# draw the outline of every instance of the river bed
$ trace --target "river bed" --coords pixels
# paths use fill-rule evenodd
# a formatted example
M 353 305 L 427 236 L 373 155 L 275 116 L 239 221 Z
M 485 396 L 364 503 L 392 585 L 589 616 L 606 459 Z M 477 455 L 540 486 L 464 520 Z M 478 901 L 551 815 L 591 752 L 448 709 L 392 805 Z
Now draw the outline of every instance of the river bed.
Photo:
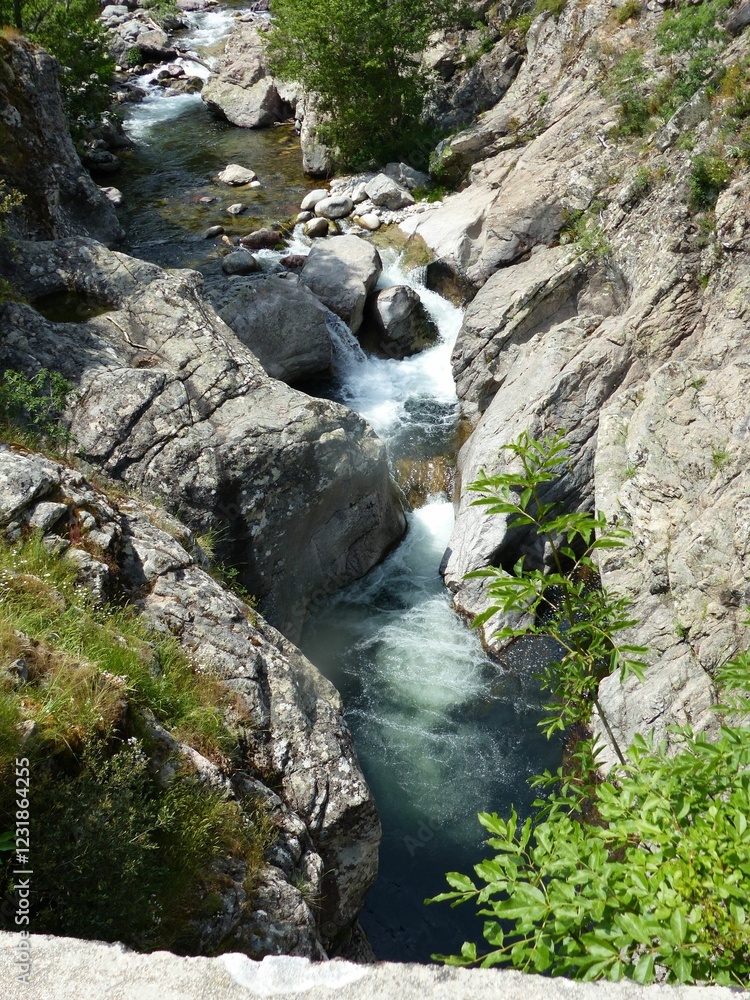
M 518 650 L 511 669 L 502 670 L 484 654 L 478 635 L 455 614 L 438 570 L 452 528 L 451 468 L 459 442 L 459 411 L 450 365 L 451 350 L 461 324 L 461 311 L 423 285 L 418 271 L 402 272 L 396 251 L 385 251 L 381 285 L 408 283 L 417 290 L 441 331 L 437 345 L 403 362 L 366 356 L 347 329 L 335 329 L 335 369 L 331 376 L 307 388 L 344 403 L 363 415 L 387 444 L 393 468 L 413 499 L 407 536 L 397 550 L 363 579 L 326 601 L 307 622 L 301 645 L 305 653 L 340 689 L 363 769 L 375 796 L 383 827 L 379 880 L 368 896 L 361 921 L 379 959 L 427 962 L 433 952 L 454 952 L 466 938 L 481 940 L 481 925 L 468 907 L 424 906 L 423 899 L 444 890 L 446 870 L 468 871 L 483 855 L 478 810 L 506 810 L 512 802 L 526 812 L 534 796 L 525 779 L 560 762 L 560 745 L 546 742 L 535 726 L 541 711 L 533 655 Z M 293 216 L 304 193 L 316 183 L 303 176 L 298 142 L 290 125 L 259 131 L 237 129 L 216 120 L 196 95 L 170 97 L 156 91 L 144 102 L 129 109 L 127 127 L 136 144 L 120 182 L 128 205 L 123 215 L 130 252 L 164 266 L 194 266 L 207 273 L 219 267 L 218 249 L 195 236 L 217 222 L 236 235 Z M 234 222 L 224 211 L 239 195 L 214 181 L 216 173 L 231 161 L 256 169 L 262 183 L 249 211 Z M 227 24 L 193 15 L 194 47 L 213 44 Z

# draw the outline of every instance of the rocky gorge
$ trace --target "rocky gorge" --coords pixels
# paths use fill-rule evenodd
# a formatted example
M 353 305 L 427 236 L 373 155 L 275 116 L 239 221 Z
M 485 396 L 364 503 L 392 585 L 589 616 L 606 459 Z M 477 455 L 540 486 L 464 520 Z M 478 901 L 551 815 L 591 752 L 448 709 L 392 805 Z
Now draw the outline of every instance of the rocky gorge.
M 488 605 L 483 582 L 464 575 L 487 566 L 511 566 L 521 553 L 541 567 L 549 553 L 472 505 L 467 486 L 481 472 L 502 471 L 501 448 L 525 430 L 536 436 L 564 429 L 574 460 L 550 494 L 572 509 L 597 509 L 632 532 L 627 546 L 601 559 L 601 579 L 633 599 L 632 641 L 650 649 L 646 681 L 603 679 L 600 700 L 624 745 L 647 731 L 668 740 L 674 722 L 714 732 L 715 669 L 747 644 L 748 532 L 746 397 L 747 169 L 727 136 L 733 93 L 705 87 L 641 140 L 622 130 L 616 96 L 603 85 L 624 53 L 641 49 L 657 80 L 675 69 L 651 44 L 665 9 L 653 1 L 620 18 L 624 6 L 596 0 L 536 12 L 525 32 L 502 28 L 516 11 L 503 5 L 485 11 L 483 29 L 438 37 L 423 59 L 435 76 L 427 112 L 454 131 L 435 151 L 432 174 L 458 188 L 434 203 L 419 199 L 428 178 L 398 164 L 319 187 L 290 219 L 313 244 L 301 260 L 268 264 L 261 238 L 241 240 L 230 223 L 202 240 L 216 255 L 201 271 L 166 269 L 117 251 L 123 232 L 112 204 L 85 172 L 63 128 L 52 59 L 21 40 L 2 39 L 1 177 L 26 197 L 10 218 L 14 247 L 2 260 L 2 275 L 24 298 L 0 305 L 0 367 L 33 375 L 42 368 L 61 372 L 76 392 L 64 415 L 76 466 L 10 446 L 0 452 L 0 521 L 9 540 L 36 526 L 50 545 L 64 545 L 96 599 L 127 598 L 156 626 L 168 628 L 192 658 L 240 701 L 229 723 L 242 733 L 243 760 L 228 773 L 176 739 L 176 753 L 231 797 L 248 788 L 263 799 L 280 831 L 252 900 L 232 864 L 217 916 L 198 929 L 196 950 L 299 955 L 366 954 L 355 921 L 377 872 L 378 817 L 334 688 L 297 649 L 307 613 L 382 561 L 406 530 L 404 506 L 381 439 L 351 408 L 299 391 L 331 367 L 342 322 L 381 357 L 408 358 L 436 340 L 432 321 L 407 285 L 378 288 L 384 262 L 367 233 L 396 221 L 411 247 L 430 248 L 427 282 L 467 304 L 450 360 L 465 427 L 455 482 L 455 521 L 440 569 L 457 613 L 470 618 Z M 264 67 L 257 20 L 242 16 L 202 94 L 208 108 L 237 127 L 256 129 L 297 115 L 304 169 L 319 178 L 331 172 L 331 154 L 315 138 L 314 98 L 271 78 Z M 122 59 L 137 44 L 148 59 L 173 61 L 180 52 L 145 19 L 135 35 L 130 8 L 106 8 Z M 218 556 L 257 600 L 257 613 L 210 576 L 199 535 L 216 533 Z M 724 157 L 731 168 L 712 204 L 695 204 L 693 177 L 699 157 Z M 739 5 L 720 62 L 727 75 L 750 56 Z M 93 483 L 102 472 L 135 494 L 117 501 Z M 496 619 L 483 626 L 484 645 L 501 663 L 510 653 L 495 641 Z M 242 198 L 253 181 L 246 178 L 230 190 Z M 65 298 L 65 316 L 49 305 Z

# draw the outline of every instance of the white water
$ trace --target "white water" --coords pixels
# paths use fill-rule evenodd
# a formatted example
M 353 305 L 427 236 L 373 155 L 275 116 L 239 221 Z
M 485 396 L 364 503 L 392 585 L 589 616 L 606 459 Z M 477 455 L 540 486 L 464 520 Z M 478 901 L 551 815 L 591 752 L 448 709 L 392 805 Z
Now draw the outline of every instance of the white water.
M 154 129 L 178 118 L 201 103 L 200 93 L 176 95 L 156 84 L 157 75 L 165 68 L 160 64 L 152 70 L 137 77 L 135 83 L 146 91 L 147 97 L 137 105 L 132 106 L 124 126 L 131 140 L 148 144 L 149 135 Z M 207 59 L 201 54 L 203 50 L 216 44 L 229 35 L 235 16 L 232 10 L 192 12 L 186 15 L 190 23 L 190 29 L 184 39 L 189 45 L 189 49 L 210 65 L 213 60 Z M 207 79 L 211 70 L 193 60 L 187 54 L 175 60 L 175 65 L 182 65 L 187 75 Z
M 407 426 L 413 418 L 408 409 L 409 400 L 427 399 L 453 412 L 458 403 L 451 371 L 450 356 L 462 322 L 462 311 L 434 292 L 427 289 L 416 272 L 404 273 L 395 252 L 382 253 L 385 267 L 377 287 L 404 284 L 415 289 L 440 330 L 440 341 L 433 347 L 404 360 L 386 359 L 365 356 L 355 343 L 347 349 L 339 344 L 333 364 L 342 381 L 342 396 L 347 405 L 363 416 L 387 443 L 398 428 Z

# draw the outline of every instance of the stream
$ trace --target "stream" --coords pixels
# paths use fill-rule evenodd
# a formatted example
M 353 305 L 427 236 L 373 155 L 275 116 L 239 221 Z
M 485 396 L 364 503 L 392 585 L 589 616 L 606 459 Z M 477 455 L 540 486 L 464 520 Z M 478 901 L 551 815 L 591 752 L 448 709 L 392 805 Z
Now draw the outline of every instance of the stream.
M 397 251 L 385 249 L 380 287 L 406 283 L 416 289 L 438 326 L 441 338 L 435 346 L 402 362 L 367 356 L 347 328 L 334 328 L 334 374 L 306 388 L 339 401 L 361 414 L 387 444 L 394 472 L 414 505 L 405 539 L 390 556 L 363 579 L 331 597 L 307 623 L 301 644 L 303 651 L 340 690 L 363 769 L 373 792 L 383 826 L 379 879 L 369 894 L 360 920 L 379 960 L 428 962 L 433 952 L 454 953 L 467 938 L 481 942 L 481 923 L 470 907 L 424 906 L 424 898 L 446 890 L 445 871 L 467 872 L 484 856 L 477 811 L 527 810 L 535 796 L 525 779 L 560 762 L 560 744 L 548 743 L 537 729 L 541 701 L 534 677 L 540 655 L 527 648 L 515 650 L 509 669 L 501 669 L 485 655 L 478 636 L 454 612 L 438 571 L 452 528 L 451 469 L 459 443 L 459 411 L 449 358 L 461 324 L 462 311 L 424 287 L 419 270 L 403 272 Z M 128 233 L 128 251 L 164 266 L 192 266 L 207 273 L 219 266 L 217 249 L 195 235 L 219 221 L 232 236 L 295 214 L 303 194 L 316 184 L 302 174 L 299 146 L 291 126 L 249 132 L 216 121 L 197 95 L 169 96 L 155 87 L 143 103 L 129 107 L 126 128 L 136 144 L 120 182 L 126 200 L 122 220 Z M 215 182 L 215 174 L 230 161 L 253 167 L 263 183 L 247 213 L 234 223 L 223 210 L 238 194 Z M 191 44 L 201 53 L 227 33 L 231 18 L 227 11 L 191 15 Z

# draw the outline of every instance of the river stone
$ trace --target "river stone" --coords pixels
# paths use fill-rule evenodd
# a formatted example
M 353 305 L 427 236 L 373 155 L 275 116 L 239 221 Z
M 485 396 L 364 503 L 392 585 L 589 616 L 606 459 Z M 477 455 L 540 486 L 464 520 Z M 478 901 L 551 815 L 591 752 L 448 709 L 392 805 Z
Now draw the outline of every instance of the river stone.
M 255 172 L 238 164 L 230 164 L 217 175 L 219 181 L 231 186 L 235 186 L 246 185 L 258 178 Z
M 381 220 L 379 216 L 373 212 L 369 213 L 365 213 L 364 215 L 357 217 L 357 221 L 361 227 L 369 231 L 374 231 L 380 228 L 381 224 Z
M 347 196 L 330 195 L 316 202 L 314 210 L 317 215 L 326 219 L 337 219 L 346 217 L 351 214 L 353 207 L 353 201 Z
M 337 404 L 303 395 L 268 377 L 259 362 L 201 296 L 202 277 L 183 268 L 169 273 L 149 263 L 109 252 L 92 241 L 69 240 L 56 243 L 17 243 L 12 260 L 3 260 L 2 271 L 30 301 L 57 291 L 78 291 L 110 306 L 110 311 L 79 323 L 54 323 L 41 317 L 31 305 L 5 303 L 1 308 L 4 336 L 0 343 L 0 366 L 33 374 L 42 366 L 58 370 L 76 387 L 75 401 L 70 410 L 72 440 L 90 465 L 137 488 L 163 493 L 167 508 L 179 509 L 199 532 L 218 527 L 224 532 L 223 560 L 240 566 L 240 581 L 258 598 L 260 611 L 292 637 L 298 636 L 309 604 L 367 572 L 402 535 L 406 521 L 390 478 L 384 446 L 357 415 Z
M 269 376 L 291 384 L 329 369 L 332 361 L 332 345 L 326 322 L 328 311 L 310 290 L 295 278 L 266 275 L 238 285 L 233 282 L 220 293 L 211 290 L 210 296 L 221 317 L 244 344 L 252 350 Z
M 305 236 L 312 238 L 324 237 L 328 235 L 329 231 L 329 227 L 328 220 L 324 218 L 314 218 L 304 224 L 303 232 Z
M 251 249 L 276 249 L 285 242 L 282 234 L 268 227 L 264 227 L 249 234 L 240 237 L 240 243 L 245 246 Z
M 202 234 L 201 238 L 206 239 L 213 238 L 220 235 L 224 234 L 225 230 L 223 226 L 219 225 L 213 225 L 215 226 L 208 227 Z
M 311 221 L 315 217 L 313 212 L 307 211 L 302 211 L 297 214 L 295 221 L 295 224 L 300 224 Z
M 229 253 L 222 258 L 221 266 L 223 271 L 229 275 L 248 275 L 258 270 L 259 266 L 257 261 L 253 255 L 243 251 L 235 251 Z
M 414 204 L 414 199 L 409 190 L 401 185 L 384 173 L 380 173 L 365 185 L 366 194 L 375 205 L 392 210 L 397 210 Z
M 0 179 L 24 196 L 23 203 L 6 218 L 11 234 L 36 239 L 59 238 L 78 234 L 90 236 L 107 244 L 118 243 L 124 235 L 113 206 L 83 167 L 70 138 L 59 89 L 59 69 L 57 61 L 40 48 L 19 37 L 1 37 L 0 42 L 0 63 L 7 71 L 0 74 Z
M 401 162 L 392 162 L 387 164 L 384 169 L 384 173 L 400 185 L 412 192 L 420 188 L 427 188 L 431 182 L 429 175 L 412 167 L 405 163 Z
M 376 331 L 380 348 L 391 357 L 404 358 L 412 355 L 435 343 L 439 337 L 438 328 L 427 312 L 417 292 L 409 286 L 392 286 L 375 293 L 369 298 L 367 308 L 369 321 Z
M 314 189 L 306 194 L 301 203 L 300 206 L 301 211 L 314 211 L 316 204 L 329 196 L 329 191 L 325 189 Z
M 226 212 L 233 216 L 237 216 L 245 212 L 248 207 L 241 203 L 235 203 L 227 207 Z
M 286 88 L 280 88 L 267 69 L 262 36 L 256 23 L 238 20 L 234 24 L 223 55 L 219 60 L 201 92 L 202 99 L 213 112 L 235 125 L 246 128 L 262 128 L 287 118 L 292 114 L 296 96 Z
M 367 296 L 374 288 L 382 270 L 382 263 L 376 247 L 354 235 L 345 235 L 315 245 L 310 252 L 301 273 L 301 279 L 323 303 L 347 323 L 352 331 L 356 332 L 361 325 Z

